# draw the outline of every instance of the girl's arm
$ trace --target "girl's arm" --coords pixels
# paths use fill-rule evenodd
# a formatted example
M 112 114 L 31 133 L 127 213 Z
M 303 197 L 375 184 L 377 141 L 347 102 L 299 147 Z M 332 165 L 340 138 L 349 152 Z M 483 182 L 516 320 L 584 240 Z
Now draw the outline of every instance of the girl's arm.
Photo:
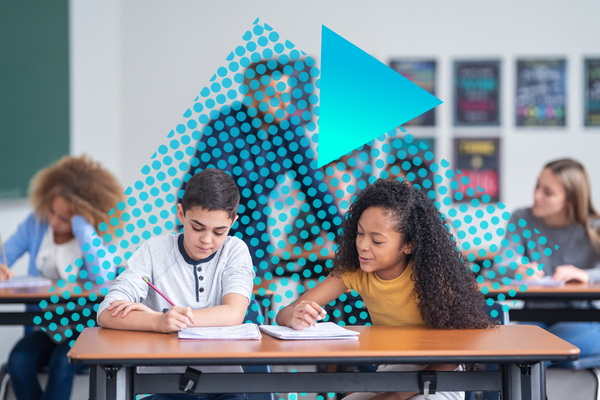
M 31 237 L 31 228 L 35 223 L 35 217 L 33 213 L 28 216 L 28 218 L 19 225 L 15 234 L 10 237 L 4 244 L 6 260 L 0 260 L 0 263 L 4 264 L 8 267 L 11 267 L 17 259 L 18 260 L 30 247 Z
M 278 325 L 293 327 L 295 329 L 301 329 L 313 325 L 325 316 L 325 310 L 321 307 L 336 299 L 348 289 L 341 278 L 329 275 L 326 279 L 279 312 L 276 317 L 276 321 Z
M 77 215 L 72 218 L 72 228 L 73 234 L 81 246 L 82 252 L 82 257 L 84 261 L 83 269 L 89 274 L 87 279 L 95 281 L 99 276 L 106 280 L 109 272 L 116 274 L 116 267 L 109 256 L 113 255 L 109 252 L 108 247 L 96 232 L 95 228 L 80 215 Z

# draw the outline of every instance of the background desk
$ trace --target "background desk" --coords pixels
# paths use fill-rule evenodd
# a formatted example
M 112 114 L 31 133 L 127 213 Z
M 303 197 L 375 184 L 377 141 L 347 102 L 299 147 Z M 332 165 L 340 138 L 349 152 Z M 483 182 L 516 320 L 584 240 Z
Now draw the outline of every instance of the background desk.
M 81 312 L 85 306 L 81 306 L 76 303 L 81 298 L 86 298 L 86 305 L 98 303 L 103 300 L 103 296 L 95 292 L 100 290 L 99 286 L 94 284 L 94 291 L 87 291 L 78 284 L 67 283 L 62 289 L 57 286 L 45 286 L 14 288 L 0 288 L 0 304 L 21 304 L 38 306 L 42 300 L 46 300 L 50 304 L 64 305 L 73 301 L 76 305 L 73 311 L 66 309 L 62 315 L 57 315 L 54 311 L 51 319 L 46 319 L 44 315 L 46 311 L 42 310 L 18 312 L 0 312 L 0 325 L 33 325 L 33 319 L 37 316 L 41 317 L 43 322 L 42 325 L 48 325 L 53 322 L 59 324 L 60 319 L 64 317 L 71 319 L 72 314 L 76 312 Z M 54 295 L 58 296 L 57 303 L 52 303 L 50 298 Z M 88 302 L 93 292 L 96 296 L 96 300 Z M 95 313 L 92 309 L 92 314 L 89 318 L 95 318 Z M 54 287 L 54 291 L 48 292 L 52 287 Z
M 525 292 L 521 292 L 518 285 L 501 285 L 499 289 L 494 289 L 489 285 L 482 285 L 490 290 L 484 297 L 496 299 L 499 294 L 504 294 L 507 300 L 526 300 L 561 301 L 589 301 L 600 300 L 600 284 L 589 285 L 585 284 L 566 284 L 563 286 L 529 286 Z M 512 309 L 509 311 L 511 321 L 537 321 L 551 323 L 563 321 L 600 321 L 600 310 L 595 308 L 550 308 L 544 309 L 536 308 Z M 517 292 L 513 297 L 508 294 L 511 288 Z M 526 285 L 526 280 L 522 282 Z
M 349 327 L 362 333 L 358 341 L 281 341 L 265 335 L 258 341 L 179 341 L 176 334 L 123 331 L 95 328 L 85 329 L 68 354 L 71 363 L 91 365 L 90 399 L 133 399 L 136 393 L 179 393 L 180 374 L 145 375 L 136 373 L 135 367 L 146 365 L 180 366 L 193 365 L 290 365 L 307 364 L 498 363 L 503 365 L 500 371 L 450 372 L 438 372 L 437 391 L 460 390 L 502 390 L 505 399 L 545 399 L 545 367 L 540 361 L 551 360 L 556 361 L 576 359 L 580 351 L 575 347 L 536 326 L 502 326 L 497 329 L 481 330 L 444 331 L 413 327 Z M 363 373 L 345 372 L 339 373 L 206 374 L 202 374 L 198 383 L 197 392 L 211 393 L 314 392 L 386 391 L 419 391 L 418 372 Z

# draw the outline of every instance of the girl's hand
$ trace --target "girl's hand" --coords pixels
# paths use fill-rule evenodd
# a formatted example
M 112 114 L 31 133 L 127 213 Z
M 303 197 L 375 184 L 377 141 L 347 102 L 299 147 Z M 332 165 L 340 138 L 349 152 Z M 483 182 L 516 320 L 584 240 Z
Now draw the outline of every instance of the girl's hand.
M 14 272 L 11 270 L 5 265 L 1 263 L 0 264 L 0 282 L 7 280 L 13 277 L 14 276 Z
M 585 284 L 589 284 L 590 279 L 589 274 L 586 270 L 576 267 L 572 265 L 564 265 L 556 267 L 552 280 L 562 281 L 564 282 L 573 281 L 580 282 Z
M 144 305 L 140 303 L 131 302 L 123 300 L 118 301 L 110 302 L 110 306 L 106 310 L 114 310 L 111 315 L 114 317 L 118 315 L 118 314 L 122 312 L 121 317 L 125 317 L 130 311 L 140 311 L 157 314 L 161 314 L 155 311 Z
M 168 312 L 163 314 L 159 320 L 159 322 L 156 331 L 165 333 L 178 332 L 194 324 L 195 324 L 194 316 L 190 307 L 180 307 L 177 306 L 170 308 Z
M 524 282 L 525 281 L 532 281 L 541 279 L 545 274 L 546 273 L 542 270 L 538 270 L 538 263 L 534 262 L 533 262 L 523 265 L 518 265 L 520 266 L 516 269 L 516 273 L 518 273 L 522 274 Z M 528 275 L 527 272 L 530 268 L 532 268 L 534 272 L 532 276 Z
M 294 312 L 292 318 L 292 328 L 297 330 L 301 330 L 307 327 L 316 326 L 316 321 L 321 320 L 326 316 L 326 311 L 316 303 L 311 301 L 302 301 L 294 308 Z

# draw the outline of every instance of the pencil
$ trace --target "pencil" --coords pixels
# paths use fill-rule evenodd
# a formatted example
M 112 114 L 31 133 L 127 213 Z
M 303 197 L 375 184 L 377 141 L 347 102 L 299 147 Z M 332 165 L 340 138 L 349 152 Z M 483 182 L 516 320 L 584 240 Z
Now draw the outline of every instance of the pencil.
M 5 265 L 7 265 L 7 262 L 4 248 L 1 236 L 0 234 L 0 248 L 2 255 L 2 263 Z
M 177 306 L 168 298 L 158 289 L 151 283 L 147 277 L 142 277 L 143 280 L 153 289 L 168 302 L 173 306 Z

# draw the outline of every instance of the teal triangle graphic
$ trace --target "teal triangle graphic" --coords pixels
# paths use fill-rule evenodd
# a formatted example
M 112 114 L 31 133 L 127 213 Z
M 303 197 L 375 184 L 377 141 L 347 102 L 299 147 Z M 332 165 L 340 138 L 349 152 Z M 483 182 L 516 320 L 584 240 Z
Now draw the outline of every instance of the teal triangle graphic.
M 322 33 L 319 126 L 318 167 L 322 166 L 399 126 L 442 103 L 440 100 L 323 25 Z

